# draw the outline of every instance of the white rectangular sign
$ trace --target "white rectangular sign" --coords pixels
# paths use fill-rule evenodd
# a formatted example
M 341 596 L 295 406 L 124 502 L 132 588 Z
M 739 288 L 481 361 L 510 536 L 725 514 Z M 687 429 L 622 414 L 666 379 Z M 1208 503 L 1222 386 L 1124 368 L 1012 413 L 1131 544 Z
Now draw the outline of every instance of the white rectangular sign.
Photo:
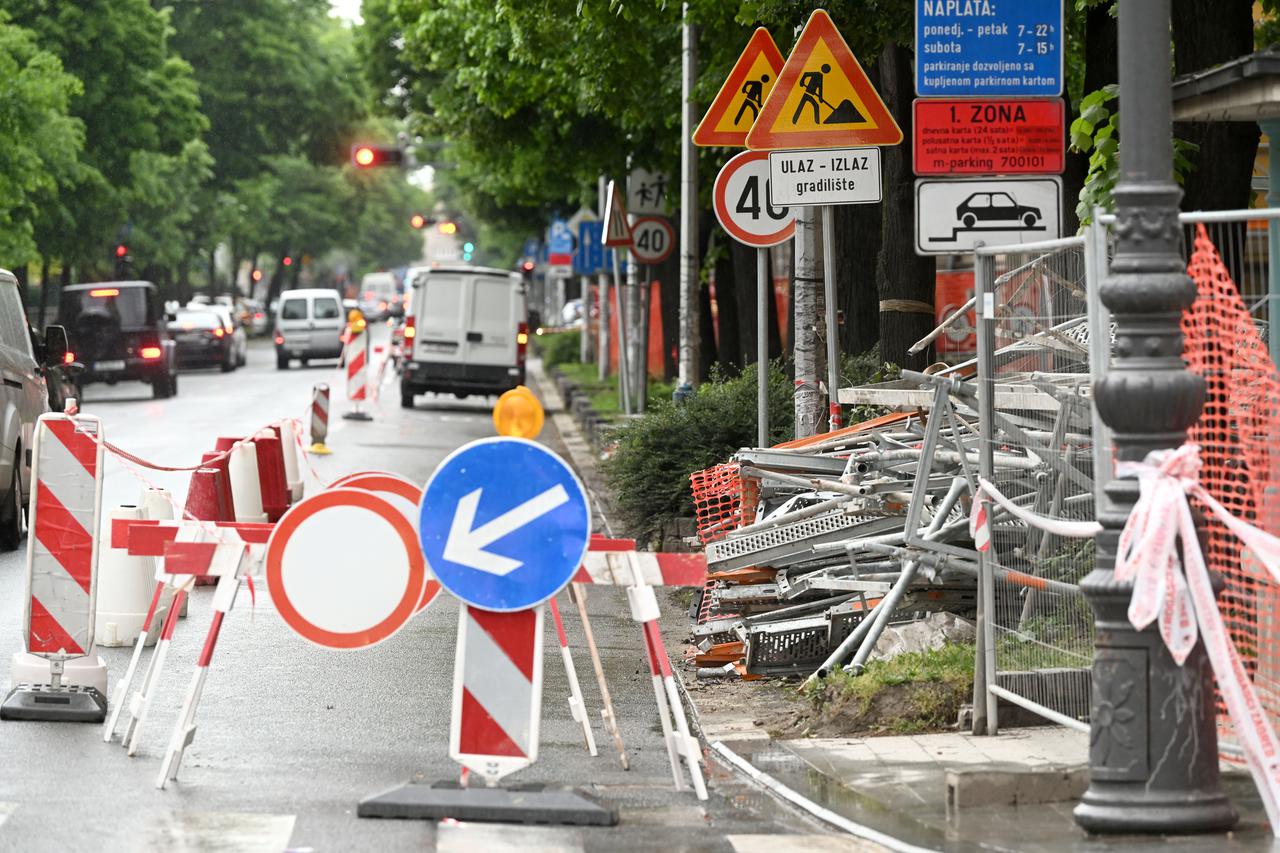
M 626 211 L 631 215 L 649 215 L 664 214 L 668 212 L 671 190 L 669 177 L 664 173 L 638 168 L 631 170 L 627 183 Z
M 922 179 L 916 181 L 916 251 L 921 255 L 966 253 L 981 245 L 993 246 L 1036 242 L 1058 238 L 1061 234 L 1061 205 L 1062 183 L 1060 177 L 1042 178 L 966 179 Z
M 880 149 L 876 147 L 834 149 L 770 151 L 769 157 L 771 202 L 778 206 L 805 206 L 839 204 L 879 203 L 882 199 L 881 162 Z

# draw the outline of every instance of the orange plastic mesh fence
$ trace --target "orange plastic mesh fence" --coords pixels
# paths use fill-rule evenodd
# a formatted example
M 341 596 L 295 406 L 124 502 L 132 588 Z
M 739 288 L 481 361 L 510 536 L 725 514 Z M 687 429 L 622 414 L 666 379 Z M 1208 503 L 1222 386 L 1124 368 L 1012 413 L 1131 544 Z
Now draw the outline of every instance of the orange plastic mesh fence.
M 717 465 L 690 475 L 698 534 L 703 545 L 724 538 L 729 532 L 754 520 L 758 496 L 758 480 L 742 477 L 739 463 L 730 462 Z M 730 615 L 713 612 L 711 589 L 717 582 L 708 580 L 705 585 L 698 617 L 699 625 L 718 616 Z
M 1202 415 L 1189 432 L 1188 440 L 1200 444 L 1203 463 L 1201 480 L 1207 490 L 1235 516 L 1273 533 L 1279 533 L 1280 507 L 1275 467 L 1280 429 L 1280 381 L 1263 339 L 1204 226 L 1198 225 L 1188 272 L 1198 288 L 1196 301 L 1183 317 L 1184 357 L 1190 370 L 1205 379 L 1205 402 Z M 1272 721 L 1280 717 L 1280 589 L 1221 522 L 1205 511 L 1205 554 L 1209 565 L 1226 580 L 1218 602 L 1228 629 Z M 1232 739 L 1230 723 L 1219 696 L 1219 721 L 1225 747 Z

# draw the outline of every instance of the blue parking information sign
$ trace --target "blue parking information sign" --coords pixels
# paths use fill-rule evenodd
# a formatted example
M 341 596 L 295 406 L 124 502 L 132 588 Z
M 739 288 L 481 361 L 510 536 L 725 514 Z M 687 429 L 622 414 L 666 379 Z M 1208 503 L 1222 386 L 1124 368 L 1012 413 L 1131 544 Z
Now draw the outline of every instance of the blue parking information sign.
M 1064 0 L 916 0 L 915 38 L 916 54 L 916 93 L 922 97 L 973 96 L 1060 96 L 1063 89 L 1063 28 Z
M 527 609 L 548 600 L 567 584 L 580 567 L 589 542 L 590 516 L 585 491 L 573 470 L 558 456 L 534 441 L 496 436 L 472 442 L 451 453 L 435 470 L 424 489 L 419 509 L 419 537 L 428 566 L 442 585 L 465 603 L 484 609 L 504 612 Z

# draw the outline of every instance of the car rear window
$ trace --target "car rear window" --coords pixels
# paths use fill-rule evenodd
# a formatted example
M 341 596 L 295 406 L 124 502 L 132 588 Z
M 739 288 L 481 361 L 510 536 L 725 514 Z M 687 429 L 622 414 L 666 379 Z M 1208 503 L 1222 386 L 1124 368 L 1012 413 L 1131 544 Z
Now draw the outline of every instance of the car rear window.
M 176 314 L 176 325 L 179 330 L 205 330 L 217 328 L 222 325 L 221 319 L 212 312 L 204 312 L 184 311 Z
M 340 307 L 336 298 L 321 297 L 314 300 L 314 315 L 315 319 L 337 319 L 341 317 Z
M 307 319 L 307 304 L 305 299 L 290 299 L 282 302 L 281 311 L 281 319 L 288 320 L 303 320 Z
M 84 319 L 115 320 L 121 328 L 138 328 L 154 325 L 156 321 L 147 298 L 147 289 L 142 287 L 118 287 L 106 285 L 80 290 L 66 290 L 62 295 L 59 316 L 61 324 L 68 325 Z

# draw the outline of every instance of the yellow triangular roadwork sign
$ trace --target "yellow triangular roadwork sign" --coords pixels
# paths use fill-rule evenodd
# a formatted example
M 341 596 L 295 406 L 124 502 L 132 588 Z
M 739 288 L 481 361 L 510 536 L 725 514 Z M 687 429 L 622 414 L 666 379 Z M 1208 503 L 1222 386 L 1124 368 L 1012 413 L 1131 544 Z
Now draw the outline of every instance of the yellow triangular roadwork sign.
M 605 223 L 603 245 L 607 247 L 629 247 L 633 244 L 632 234 L 620 192 L 615 182 L 611 180 L 608 185 L 604 218 Z
M 753 34 L 691 138 L 696 146 L 746 147 L 747 134 L 759 114 L 760 109 L 777 81 L 784 64 L 784 59 L 766 28 L 758 28 Z
M 902 132 L 826 12 L 820 9 L 812 14 L 780 74 L 778 82 L 765 101 L 760 115 L 747 136 L 747 147 L 758 150 L 843 147 L 865 145 L 894 145 L 902 142 Z

